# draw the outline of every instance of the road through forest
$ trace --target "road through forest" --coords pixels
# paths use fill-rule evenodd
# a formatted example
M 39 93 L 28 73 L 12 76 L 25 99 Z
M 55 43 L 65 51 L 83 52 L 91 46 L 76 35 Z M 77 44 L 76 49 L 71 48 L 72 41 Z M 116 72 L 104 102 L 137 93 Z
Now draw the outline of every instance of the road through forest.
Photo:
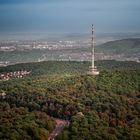
M 56 136 L 58 136 L 63 130 L 66 125 L 68 127 L 70 123 L 69 121 L 59 119 L 53 118 L 55 120 L 56 124 L 55 128 L 51 134 L 50 135 L 48 139 L 49 140 L 55 140 Z

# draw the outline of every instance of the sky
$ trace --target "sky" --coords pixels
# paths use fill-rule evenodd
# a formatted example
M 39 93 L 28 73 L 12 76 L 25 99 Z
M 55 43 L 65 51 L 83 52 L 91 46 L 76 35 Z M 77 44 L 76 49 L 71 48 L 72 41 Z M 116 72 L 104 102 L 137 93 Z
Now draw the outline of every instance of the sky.
M 116 33 L 123 32 L 121 33 L 132 32 L 136 33 L 140 32 L 140 0 L 0 0 L 0 35 L 4 34 L 13 33 L 42 33 L 40 32 L 47 33 L 84 33 L 88 32 L 92 23 L 95 25 L 97 32 L 107 33 L 109 32 L 113 33 L 118 32 Z

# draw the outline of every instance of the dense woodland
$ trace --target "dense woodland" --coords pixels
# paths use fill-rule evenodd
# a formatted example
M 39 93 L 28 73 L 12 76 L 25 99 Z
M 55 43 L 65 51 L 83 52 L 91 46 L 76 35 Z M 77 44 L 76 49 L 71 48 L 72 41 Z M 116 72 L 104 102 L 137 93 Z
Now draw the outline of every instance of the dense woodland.
M 6 96 L 0 96 L 0 139 L 9 140 L 21 140 L 21 138 L 24 140 L 44 140 L 48 138 L 50 132 L 54 129 L 55 123 L 50 116 L 68 120 L 71 122 L 69 128 L 65 128 L 62 134 L 57 137 L 57 140 L 140 140 L 140 64 L 133 62 L 102 61 L 96 62 L 101 74 L 95 77 L 86 74 L 89 66 L 89 62 L 49 62 L 22 64 L 0 68 L 0 72 L 23 70 L 27 70 L 31 71 L 31 75 L 23 79 L 15 79 L 7 81 L 0 81 L 0 93 L 6 93 Z

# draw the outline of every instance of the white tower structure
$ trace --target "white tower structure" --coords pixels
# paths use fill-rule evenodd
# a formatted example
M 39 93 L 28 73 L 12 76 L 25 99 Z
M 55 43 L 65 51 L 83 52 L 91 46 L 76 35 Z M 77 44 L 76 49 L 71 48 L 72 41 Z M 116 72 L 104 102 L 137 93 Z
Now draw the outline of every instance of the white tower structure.
M 98 72 L 97 69 L 95 65 L 95 43 L 96 45 L 95 38 L 95 29 L 93 23 L 92 26 L 92 37 L 91 41 L 92 53 L 92 64 L 91 65 L 89 74 L 92 75 L 98 75 L 99 74 L 99 70 Z

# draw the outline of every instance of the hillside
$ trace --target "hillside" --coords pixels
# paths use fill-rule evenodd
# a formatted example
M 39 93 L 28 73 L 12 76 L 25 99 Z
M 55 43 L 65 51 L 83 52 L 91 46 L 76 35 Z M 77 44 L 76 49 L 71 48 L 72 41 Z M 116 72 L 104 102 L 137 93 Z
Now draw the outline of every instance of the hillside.
M 131 38 L 129 39 L 125 39 L 113 41 L 110 41 L 106 43 L 100 45 L 96 45 L 95 50 L 96 54 L 95 56 L 97 60 L 103 59 L 107 60 L 105 59 L 111 60 L 109 59 L 113 60 L 111 59 L 118 60 L 124 60 L 135 61 L 139 61 L 140 59 L 140 38 Z M 92 50 L 91 46 L 86 48 L 79 48 L 72 51 L 75 52 L 73 51 L 77 52 L 91 52 Z
M 84 61 L 84 62 L 66 61 L 46 61 L 42 62 L 26 63 L 17 64 L 13 65 L 10 65 L 6 67 L 0 67 L 0 73 L 7 72 L 12 72 L 20 70 L 24 70 L 31 71 L 31 75 L 36 76 L 37 74 L 37 76 L 45 74 L 49 75 L 60 74 L 87 74 L 87 70 L 88 71 L 91 64 L 91 62 Z M 130 61 L 129 62 L 125 61 L 106 60 L 105 60 L 100 60 L 102 61 L 96 61 L 95 63 L 98 68 L 100 71 L 105 70 L 111 71 L 114 70 L 139 70 L 140 68 L 140 64 L 136 62 Z
M 65 128 L 62 134 L 57 137 L 57 140 L 132 140 L 136 140 L 140 139 L 140 133 L 139 135 L 140 125 L 140 64 L 133 62 L 103 61 L 96 62 L 101 73 L 95 77 L 86 74 L 90 62 L 55 62 L 52 61 L 48 62 L 21 64 L 0 68 L 0 71 L 7 71 L 23 69 L 32 69 L 32 75 L 26 78 L 6 81 L 4 82 L 0 81 L 0 92 L 5 92 L 6 94 L 5 98 L 0 97 L 1 106 L 0 115 L 0 139 L 9 139 L 20 140 L 22 135 L 26 139 L 34 140 L 35 139 L 40 140 L 41 139 L 47 139 L 54 126 L 54 122 L 47 117 L 46 114 L 62 119 L 67 119 L 71 122 L 69 128 Z
M 104 52 L 107 51 L 105 52 L 118 53 L 130 53 L 128 54 L 133 53 L 137 53 L 139 52 L 140 54 L 140 40 L 139 38 L 135 38 L 133 39 L 125 39 L 113 41 L 108 42 L 98 46 L 98 48 L 99 50 Z
M 134 38 L 136 39 L 127 39 L 119 40 L 108 42 L 104 44 L 97 46 L 97 52 L 109 53 L 114 54 L 124 54 L 125 57 L 138 57 L 139 59 L 140 53 L 140 39 L 138 38 Z

